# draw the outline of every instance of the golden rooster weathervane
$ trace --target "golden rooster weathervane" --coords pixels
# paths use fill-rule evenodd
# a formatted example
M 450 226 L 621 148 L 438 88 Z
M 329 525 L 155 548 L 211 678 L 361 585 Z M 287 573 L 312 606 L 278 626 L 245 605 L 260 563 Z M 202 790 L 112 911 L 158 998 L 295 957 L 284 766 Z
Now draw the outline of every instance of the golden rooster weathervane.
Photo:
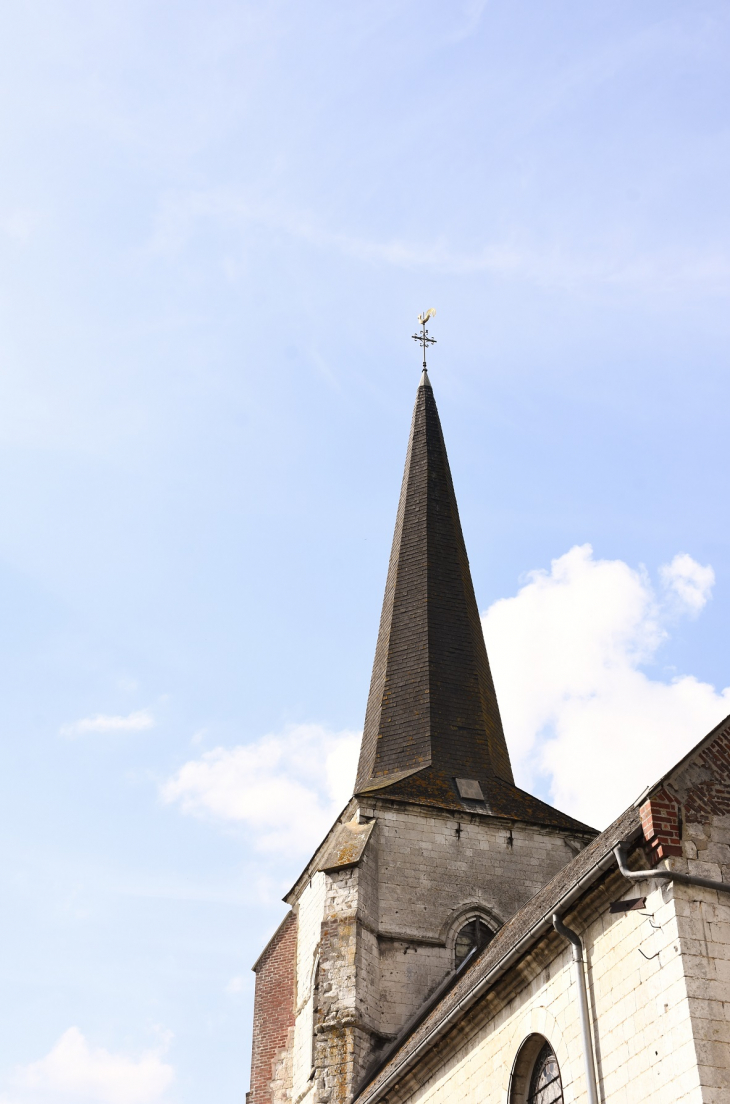
M 435 308 L 431 308 L 417 316 L 417 320 L 422 329 L 421 333 L 415 334 L 411 337 L 423 347 L 423 369 L 426 370 L 426 352 L 428 345 L 436 344 L 436 339 L 429 337 L 426 325 L 429 320 L 437 314 Z

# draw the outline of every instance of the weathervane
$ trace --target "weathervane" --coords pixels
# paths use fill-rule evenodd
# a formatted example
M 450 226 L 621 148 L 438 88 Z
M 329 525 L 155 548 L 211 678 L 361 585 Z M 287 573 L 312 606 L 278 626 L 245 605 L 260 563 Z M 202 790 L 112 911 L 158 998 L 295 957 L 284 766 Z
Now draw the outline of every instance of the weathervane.
M 413 340 L 417 341 L 423 347 L 423 369 L 426 370 L 426 354 L 427 346 L 436 343 L 436 339 L 429 337 L 426 325 L 430 318 L 434 317 L 436 313 L 435 308 L 429 308 L 428 310 L 418 315 L 417 320 L 422 328 L 422 332 L 412 335 Z

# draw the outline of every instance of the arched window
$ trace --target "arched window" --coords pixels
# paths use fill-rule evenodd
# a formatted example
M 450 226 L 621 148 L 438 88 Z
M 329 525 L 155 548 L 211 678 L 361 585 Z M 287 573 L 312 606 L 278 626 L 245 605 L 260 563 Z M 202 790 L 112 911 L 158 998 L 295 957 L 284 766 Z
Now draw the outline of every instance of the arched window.
M 456 938 L 454 949 L 455 957 L 455 966 L 458 967 L 465 959 L 470 952 L 475 948 L 481 949 L 490 942 L 494 934 L 483 920 L 477 917 L 472 919 L 460 929 Z
M 533 1067 L 526 1104 L 563 1104 L 563 1093 L 560 1072 L 555 1054 L 549 1043 L 545 1042 L 538 1054 Z

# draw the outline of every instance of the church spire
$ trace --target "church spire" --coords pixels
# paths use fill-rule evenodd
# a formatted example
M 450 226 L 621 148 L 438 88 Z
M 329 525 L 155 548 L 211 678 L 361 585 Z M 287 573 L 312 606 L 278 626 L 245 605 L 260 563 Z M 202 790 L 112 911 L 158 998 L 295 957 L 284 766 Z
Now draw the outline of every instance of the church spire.
M 367 709 L 356 792 L 383 787 L 424 771 L 429 791 L 458 796 L 455 779 L 479 780 L 485 792 L 494 778 L 512 784 L 512 772 L 482 632 L 442 431 L 431 384 L 424 368 L 416 398 Z
M 366 714 L 355 792 L 462 811 L 469 810 L 574 831 L 585 826 L 515 786 L 472 582 L 444 440 L 431 384 L 424 368 L 417 393 L 396 522 Z

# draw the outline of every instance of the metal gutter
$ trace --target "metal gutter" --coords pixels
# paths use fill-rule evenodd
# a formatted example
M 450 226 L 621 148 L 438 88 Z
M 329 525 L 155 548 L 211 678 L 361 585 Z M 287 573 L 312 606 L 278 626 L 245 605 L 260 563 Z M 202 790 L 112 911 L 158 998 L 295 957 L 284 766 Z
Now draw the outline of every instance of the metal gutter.
M 654 880 L 673 881 L 681 884 L 707 888 L 723 892 L 730 893 L 730 883 L 674 871 L 666 868 L 653 870 L 647 870 L 633 871 L 626 866 L 626 856 L 629 844 L 627 840 L 616 845 L 613 852 L 620 871 L 624 877 L 633 881 L 637 881 L 649 879 Z

